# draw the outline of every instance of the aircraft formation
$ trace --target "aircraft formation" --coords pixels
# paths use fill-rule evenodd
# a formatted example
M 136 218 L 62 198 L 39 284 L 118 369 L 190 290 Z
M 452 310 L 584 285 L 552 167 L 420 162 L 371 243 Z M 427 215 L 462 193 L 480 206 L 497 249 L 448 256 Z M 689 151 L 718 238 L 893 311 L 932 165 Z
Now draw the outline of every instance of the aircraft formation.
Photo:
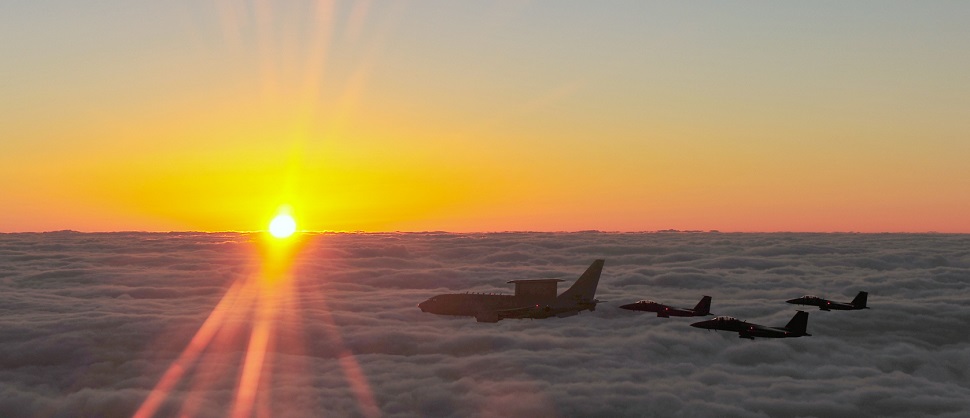
M 605 260 L 599 259 L 593 262 L 572 286 L 561 294 L 557 294 L 557 284 L 565 280 L 553 279 L 512 280 L 506 282 L 515 285 L 514 295 L 475 293 L 458 293 L 437 295 L 417 304 L 421 311 L 440 315 L 463 316 L 473 317 L 479 322 L 495 323 L 503 319 L 542 319 L 552 317 L 567 317 L 577 315 L 583 311 L 594 311 L 599 301 L 594 297 Z M 798 310 L 794 316 L 785 326 L 773 327 L 750 323 L 727 315 L 689 324 L 693 327 L 711 330 L 721 330 L 738 333 L 739 338 L 751 339 L 760 338 L 793 338 L 812 335 L 807 332 L 808 313 Z M 712 315 L 710 311 L 712 298 L 706 295 L 692 308 L 678 308 L 648 300 L 619 306 L 622 309 L 656 313 L 658 317 L 699 317 Z M 867 292 L 862 291 L 850 302 L 837 302 L 810 295 L 788 300 L 787 303 L 800 305 L 815 306 L 824 311 L 835 310 L 856 310 L 867 309 Z

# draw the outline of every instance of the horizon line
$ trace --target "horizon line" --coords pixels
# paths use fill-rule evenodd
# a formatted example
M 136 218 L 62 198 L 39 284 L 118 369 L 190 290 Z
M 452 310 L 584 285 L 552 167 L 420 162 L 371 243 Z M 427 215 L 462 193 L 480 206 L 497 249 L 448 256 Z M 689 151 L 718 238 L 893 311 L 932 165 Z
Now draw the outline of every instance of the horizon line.
M 661 234 L 665 233 L 696 234 L 862 234 L 917 234 L 966 235 L 970 232 L 912 231 L 875 231 L 871 232 L 853 231 L 799 231 L 795 230 L 761 231 L 729 231 L 713 229 L 707 230 L 688 229 L 632 230 L 610 230 L 584 229 L 582 230 L 506 230 L 482 231 L 467 231 L 463 232 L 443 230 L 399 230 L 377 231 L 355 230 L 297 230 L 295 234 L 314 234 L 318 235 L 335 234 L 481 234 L 499 234 L 522 233 L 547 234 L 568 234 L 591 233 L 614 234 Z M 200 234 L 220 234 L 225 233 L 248 234 L 257 234 L 268 233 L 268 230 L 217 230 L 213 231 L 195 230 L 171 230 L 167 231 L 159 230 L 155 231 L 147 230 L 119 230 L 111 231 L 99 230 L 85 231 L 69 229 L 42 231 L 0 231 L 0 234 L 40 234 L 63 233 L 94 234 L 127 233 L 166 234 L 191 233 Z

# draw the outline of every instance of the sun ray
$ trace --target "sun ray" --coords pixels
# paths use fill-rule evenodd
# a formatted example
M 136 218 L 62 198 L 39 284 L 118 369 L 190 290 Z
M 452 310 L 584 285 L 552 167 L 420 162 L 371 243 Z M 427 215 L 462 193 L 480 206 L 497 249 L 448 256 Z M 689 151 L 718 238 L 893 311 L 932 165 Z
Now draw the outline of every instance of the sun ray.
M 286 392 L 274 386 L 281 367 L 292 367 L 291 362 L 274 366 L 281 359 L 305 364 L 304 370 L 312 370 L 316 359 L 308 356 L 299 302 L 305 295 L 298 293 L 293 272 L 294 262 L 309 235 L 296 233 L 297 223 L 290 205 L 281 205 L 257 244 L 261 257 L 260 272 L 234 282 L 182 352 L 163 374 L 134 415 L 139 418 L 155 416 L 174 391 L 184 391 L 180 414 L 189 417 L 201 412 L 216 386 L 224 384 L 234 390 L 226 406 L 231 417 L 270 416 L 274 406 L 289 402 Z M 306 205 L 299 201 L 304 149 L 302 145 L 312 132 L 324 130 L 328 137 L 337 137 L 341 127 L 353 119 L 375 68 L 380 49 L 388 34 L 389 25 L 378 25 L 375 37 L 361 36 L 375 12 L 370 2 L 355 3 L 346 24 L 336 25 L 338 6 L 329 0 L 316 3 L 308 32 L 313 36 L 303 48 L 291 42 L 290 36 L 303 29 L 293 26 L 282 32 L 275 28 L 274 21 L 287 11 L 266 0 L 260 0 L 243 6 L 219 0 L 218 7 L 226 41 L 238 49 L 253 47 L 257 51 L 259 82 L 255 85 L 266 111 L 283 113 L 289 102 L 296 105 L 284 113 L 294 116 L 284 136 L 293 141 L 290 160 L 282 176 L 280 196 L 306 210 Z M 381 415 L 374 394 L 360 363 L 341 337 L 339 328 L 327 311 L 324 318 L 327 339 L 338 356 L 334 358 L 363 416 L 373 417 Z M 330 65 L 328 51 L 335 36 L 343 36 L 364 51 L 362 61 L 351 68 L 346 81 L 327 86 L 324 74 Z M 311 374 L 303 373 L 296 377 L 312 384 Z M 313 303 L 325 303 L 326 295 L 320 293 Z M 335 96 L 334 103 L 324 103 L 321 98 Z M 234 361 L 236 365 L 228 366 L 224 361 Z M 327 94 L 325 88 L 337 90 Z M 286 357 L 278 353 L 287 349 Z M 292 350 L 300 355 L 288 356 Z
M 347 347 L 339 332 L 339 328 L 330 314 L 330 310 L 325 308 L 321 310 L 322 321 L 330 326 L 324 328 L 327 332 L 329 340 L 338 353 L 338 362 L 342 372 L 350 387 L 351 392 L 356 400 L 362 416 L 369 417 L 377 417 L 381 414 L 369 382 L 355 355 Z M 319 303 L 326 306 L 326 294 L 319 294 Z
M 355 356 L 351 351 L 344 349 L 340 356 L 339 361 L 340 365 L 344 372 L 346 378 L 351 387 L 352 392 L 357 400 L 361 414 L 366 417 L 380 417 L 380 410 L 378 407 L 368 380 Z
M 209 344 L 225 320 L 228 310 L 237 300 L 241 291 L 241 283 L 235 282 L 223 297 L 180 355 L 163 374 L 159 381 L 133 416 L 133 418 L 145 418 L 152 417 L 175 385 L 182 379 L 184 375 L 195 363 Z
M 256 397 L 262 371 L 267 353 L 267 348 L 272 330 L 271 319 L 263 317 L 259 319 L 251 335 L 247 350 L 242 373 L 236 393 L 237 393 L 231 416 L 241 418 L 250 416 Z

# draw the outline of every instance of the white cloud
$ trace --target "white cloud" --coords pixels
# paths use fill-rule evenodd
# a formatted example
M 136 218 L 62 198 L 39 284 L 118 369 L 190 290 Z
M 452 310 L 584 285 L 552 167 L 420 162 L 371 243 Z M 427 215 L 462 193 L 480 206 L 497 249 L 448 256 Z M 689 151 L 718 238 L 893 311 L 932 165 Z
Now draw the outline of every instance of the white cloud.
M 282 300 L 264 370 L 263 395 L 256 404 L 279 416 L 366 415 L 359 402 L 370 396 L 384 416 L 963 416 L 970 408 L 970 294 L 965 281 L 970 275 L 970 235 L 513 233 L 461 235 L 435 234 L 348 234 L 315 236 L 304 248 L 294 267 L 295 299 Z M 54 234 L 0 234 L 0 415 L 11 417 L 64 416 L 130 416 L 182 351 L 233 282 L 259 274 L 257 236 L 233 234 Z M 507 280 L 521 278 L 564 278 L 566 287 L 597 257 L 607 260 L 597 296 L 605 302 L 595 312 L 564 319 L 507 320 L 494 324 L 421 313 L 415 304 L 438 293 L 463 291 L 512 292 Z M 193 364 L 159 410 L 159 417 L 186 411 L 219 415 L 230 410 L 256 315 L 236 305 L 197 363 Z M 809 337 L 787 340 L 739 340 L 734 334 L 707 332 L 689 327 L 690 318 L 662 318 L 615 308 L 645 297 L 689 308 L 704 294 L 713 296 L 712 311 L 767 325 L 784 325 L 797 308 L 783 301 L 809 292 L 848 302 L 858 290 L 869 290 L 871 310 L 847 312 L 809 311 Z M 355 363 L 365 379 L 353 374 Z

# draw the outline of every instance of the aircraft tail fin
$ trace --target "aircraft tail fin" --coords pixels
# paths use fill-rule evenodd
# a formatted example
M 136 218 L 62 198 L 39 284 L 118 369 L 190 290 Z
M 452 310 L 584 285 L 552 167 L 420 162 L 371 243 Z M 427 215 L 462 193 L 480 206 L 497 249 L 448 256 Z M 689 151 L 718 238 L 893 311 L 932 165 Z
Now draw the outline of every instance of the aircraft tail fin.
M 594 298 L 598 283 L 605 260 L 599 259 L 593 262 L 576 282 L 562 294 L 557 297 L 557 300 L 563 302 L 588 302 L 594 300 Z
M 852 301 L 851 304 L 857 308 L 866 308 L 867 300 L 868 293 L 864 291 L 860 291 L 857 295 Z
M 795 315 L 784 328 L 789 331 L 795 333 L 803 335 L 807 335 L 807 327 L 808 313 L 803 311 L 798 310 Z
M 702 298 L 693 309 L 696 314 L 706 315 L 710 314 L 711 297 L 706 295 L 702 297 Z

